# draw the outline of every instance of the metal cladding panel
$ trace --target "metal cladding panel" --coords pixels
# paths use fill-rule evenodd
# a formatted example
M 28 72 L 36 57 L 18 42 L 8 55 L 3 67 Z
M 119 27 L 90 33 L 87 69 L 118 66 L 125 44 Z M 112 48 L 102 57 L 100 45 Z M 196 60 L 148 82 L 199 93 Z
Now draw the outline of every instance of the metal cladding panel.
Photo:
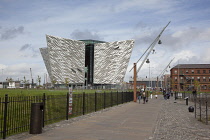
M 52 76 L 51 80 L 55 80 L 59 83 L 64 83 L 67 78 L 69 82 L 70 80 L 70 83 L 84 83 L 85 79 L 84 66 L 85 68 L 85 42 L 73 40 L 61 38 L 47 35 L 46 37 L 47 41 L 48 50 L 50 67 L 51 72 Z
M 40 51 L 43 58 L 43 60 L 45 64 L 47 70 L 50 78 L 52 78 L 51 70 L 50 63 L 49 59 L 48 48 L 40 48 Z
M 134 44 L 134 40 L 126 40 L 124 41 L 118 41 L 110 43 L 101 43 L 95 44 L 94 57 L 94 84 L 116 84 L 122 82 L 124 78 L 130 58 Z

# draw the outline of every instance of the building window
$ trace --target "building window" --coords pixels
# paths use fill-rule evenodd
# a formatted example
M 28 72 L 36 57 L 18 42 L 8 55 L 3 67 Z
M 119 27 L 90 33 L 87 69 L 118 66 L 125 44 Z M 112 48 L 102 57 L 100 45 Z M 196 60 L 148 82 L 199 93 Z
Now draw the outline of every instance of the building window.
M 207 89 L 207 85 L 204 85 L 202 86 L 205 91 Z
M 209 72 L 210 74 L 210 69 Z
M 192 83 L 194 81 L 194 77 L 192 77 L 190 79 Z
M 177 70 L 175 70 L 174 73 L 177 74 Z
M 175 89 L 177 89 L 177 85 L 175 85 Z
M 203 81 L 206 82 L 206 77 L 203 77 Z
M 177 77 L 175 77 L 175 81 L 177 81 Z M 210 78 L 210 77 L 209 76 L 209 78 Z
M 203 70 L 203 73 L 206 73 L 206 70 Z
M 192 73 L 194 73 L 194 70 L 191 70 Z
M 198 75 L 200 72 L 200 70 L 197 70 Z
M 197 81 L 201 82 L 200 81 L 200 77 L 197 77 Z
M 188 70 L 186 70 L 186 73 L 188 73 Z

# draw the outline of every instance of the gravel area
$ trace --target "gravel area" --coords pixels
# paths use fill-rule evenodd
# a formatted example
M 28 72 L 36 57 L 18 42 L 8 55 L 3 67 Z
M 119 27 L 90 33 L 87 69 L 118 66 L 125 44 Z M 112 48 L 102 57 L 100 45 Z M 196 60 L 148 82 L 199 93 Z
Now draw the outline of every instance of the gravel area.
M 165 101 L 162 105 L 161 111 L 159 112 L 159 116 L 157 120 L 157 124 L 154 133 L 153 140 L 210 140 L 210 125 L 207 125 L 197 120 L 194 113 L 188 111 L 188 107 L 194 105 L 190 102 L 188 106 L 186 105 L 185 101 L 171 99 L 169 100 L 165 100 Z

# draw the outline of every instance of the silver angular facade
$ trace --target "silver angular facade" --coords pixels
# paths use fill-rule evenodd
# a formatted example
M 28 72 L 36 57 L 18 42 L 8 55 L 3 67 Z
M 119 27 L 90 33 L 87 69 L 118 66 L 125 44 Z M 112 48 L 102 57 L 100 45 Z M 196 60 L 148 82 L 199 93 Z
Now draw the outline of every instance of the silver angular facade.
M 70 84 L 84 84 L 86 77 L 84 69 L 86 67 L 88 67 L 85 61 L 88 60 L 88 56 L 85 56 L 86 49 L 86 45 L 83 41 L 79 41 L 68 39 L 46 35 L 47 44 L 47 48 L 39 48 L 42 56 L 50 78 L 51 82 L 56 80 L 57 84 L 62 84 L 66 83 L 67 78 Z M 134 40 L 124 40 L 126 41 L 121 41 L 102 43 L 95 43 L 93 46 L 94 51 L 93 68 L 93 84 L 117 84 L 122 82 L 124 78 L 130 58 L 134 44 Z
M 81 41 L 79 41 L 68 39 L 62 38 L 46 35 L 47 43 L 47 48 L 40 48 L 41 53 L 51 81 L 55 81 L 60 84 L 69 81 L 69 83 L 84 83 L 85 81 L 84 73 L 85 61 L 85 43 Z
M 118 41 L 110 43 L 99 43 L 95 45 L 94 52 L 94 83 L 97 84 L 115 84 L 123 82 L 123 81 L 127 68 L 130 58 L 133 46 L 134 46 L 134 40 L 128 40 L 124 41 Z

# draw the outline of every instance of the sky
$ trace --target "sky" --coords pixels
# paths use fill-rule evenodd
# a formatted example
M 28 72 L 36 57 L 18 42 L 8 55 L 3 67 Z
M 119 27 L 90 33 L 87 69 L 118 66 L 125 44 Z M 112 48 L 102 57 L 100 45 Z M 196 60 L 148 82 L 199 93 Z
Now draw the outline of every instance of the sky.
M 133 72 L 129 72 L 133 65 L 142 55 L 149 46 L 155 39 L 168 22 L 172 21 L 163 33 L 161 37 L 162 44 L 155 45 L 155 52 L 149 55 L 150 64 L 145 63 L 139 72 L 137 77 L 144 78 L 150 76 L 151 78 L 159 76 L 173 58 L 175 58 L 169 66 L 172 67 L 178 64 L 210 64 L 210 0 L 120 0 L 33 0 L 0 0 L 0 81 L 10 78 L 14 80 L 23 80 L 24 75 L 29 80 L 31 80 L 30 67 L 32 71 L 32 76 L 35 81 L 40 75 L 42 78 L 41 82 L 44 82 L 44 77 L 47 73 L 39 48 L 47 47 L 46 34 L 59 37 L 78 40 L 87 39 L 92 39 L 110 42 L 134 39 L 135 43 L 128 66 L 124 81 L 128 82 L 130 77 L 133 76 Z M 165 74 L 170 73 L 170 68 L 168 68 Z M 142 62 L 143 58 L 137 65 L 137 68 Z

